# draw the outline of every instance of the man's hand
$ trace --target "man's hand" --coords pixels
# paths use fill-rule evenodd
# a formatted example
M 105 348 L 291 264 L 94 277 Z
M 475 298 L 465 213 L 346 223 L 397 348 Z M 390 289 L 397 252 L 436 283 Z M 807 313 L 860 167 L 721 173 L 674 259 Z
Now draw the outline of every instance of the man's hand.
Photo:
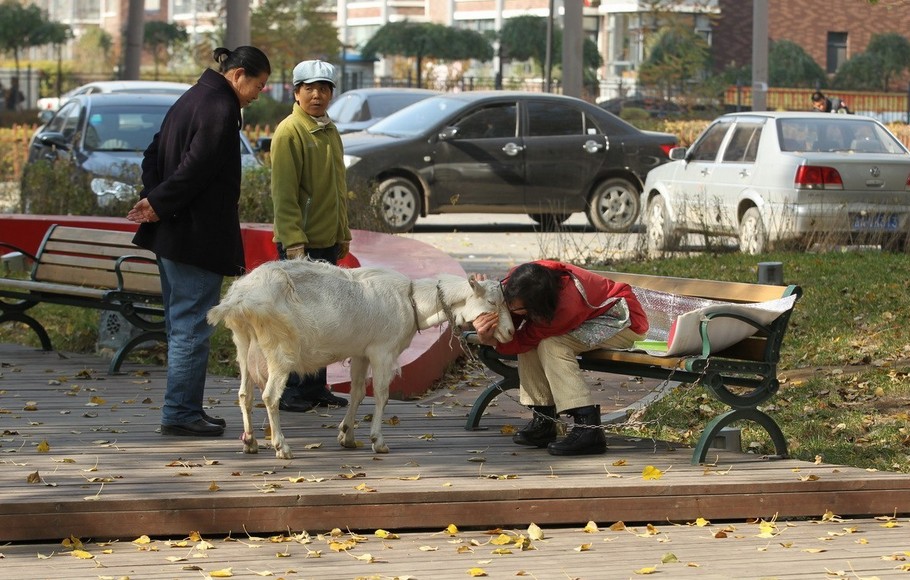
M 306 258 L 306 250 L 304 244 L 299 244 L 285 249 L 286 255 L 289 260 L 301 258 Z
M 137 223 L 150 223 L 160 221 L 156 213 L 146 198 L 143 198 L 136 203 L 126 216 L 128 220 Z
M 472 323 L 474 328 L 477 332 L 478 341 L 482 344 L 495 347 L 499 344 L 493 334 L 498 327 L 499 314 L 495 313 L 484 313 L 478 316 Z

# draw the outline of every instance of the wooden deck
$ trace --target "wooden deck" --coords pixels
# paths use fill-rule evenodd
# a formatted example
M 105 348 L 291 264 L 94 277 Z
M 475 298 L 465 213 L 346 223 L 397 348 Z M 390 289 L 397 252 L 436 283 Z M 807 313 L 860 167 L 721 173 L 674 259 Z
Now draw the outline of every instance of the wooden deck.
M 739 522 L 728 535 L 758 560 L 755 544 L 779 546 L 779 540 L 750 541 L 758 532 L 749 519 L 806 518 L 819 522 L 825 513 L 864 518 L 910 513 L 910 476 L 789 460 L 775 460 L 718 450 L 713 466 L 690 466 L 690 449 L 669 450 L 661 443 L 611 436 L 607 455 L 558 459 L 541 450 L 518 447 L 499 429 L 506 425 L 520 426 L 527 420 L 520 407 L 505 395 L 483 420 L 489 431 L 468 432 L 463 429 L 468 403 L 482 385 L 455 392 L 437 391 L 414 402 L 390 401 L 386 415 L 397 419 L 383 428 L 392 453 L 375 456 L 369 448 L 367 423 L 358 428 L 358 440 L 368 444 L 356 450 L 341 449 L 335 437 L 342 410 L 283 416 L 284 430 L 297 457 L 281 461 L 266 447 L 257 455 L 241 454 L 240 414 L 235 405 L 237 380 L 211 378 L 207 390 L 212 413 L 229 420 L 224 439 L 168 438 L 156 433 L 164 385 L 164 369 L 125 364 L 123 376 L 108 376 L 103 358 L 42 352 L 29 347 L 0 344 L 0 542 L 55 540 L 68 537 L 131 540 L 140 536 L 182 538 L 194 530 L 223 548 L 238 549 L 237 562 L 246 559 L 238 545 L 220 543 L 227 536 L 250 544 L 246 535 L 319 534 L 334 528 L 370 536 L 369 552 L 378 560 L 398 560 L 405 552 L 414 568 L 387 568 L 391 574 L 434 577 L 433 551 L 422 552 L 420 546 L 434 544 L 462 576 L 475 562 L 493 559 L 490 546 L 475 546 L 470 557 L 456 556 L 452 541 L 489 540 L 481 530 L 500 527 L 525 533 L 529 523 L 562 531 L 546 545 L 572 554 L 573 576 L 594 578 L 604 562 L 624 562 L 621 577 L 630 577 L 632 570 L 654 565 L 673 546 L 659 546 L 660 536 L 712 537 L 724 524 L 705 529 L 684 525 L 702 518 L 715 522 Z M 242 568 L 284 570 L 301 566 L 314 571 L 324 560 L 303 559 L 311 549 L 335 556 L 332 561 L 364 564 L 347 554 L 343 561 L 324 541 L 312 545 L 295 541 L 264 547 L 271 555 L 289 549 L 297 555 L 296 563 L 234 564 Z M 579 530 L 590 520 L 605 528 L 619 520 L 639 526 L 650 523 L 663 530 L 649 543 L 634 534 L 604 530 L 589 536 Z M 681 561 L 717 559 L 715 544 L 707 542 L 691 556 L 677 554 Z M 850 525 L 833 521 L 808 533 L 807 544 L 820 543 L 817 537 Z M 377 529 L 408 533 L 409 540 L 396 544 L 371 535 Z M 453 539 L 438 533 L 451 523 L 470 532 Z M 647 465 L 664 471 L 658 480 L 645 480 L 641 474 Z M 653 552 L 621 547 L 626 539 L 653 547 Z M 162 552 L 143 578 L 153 578 L 168 552 Z M 11 579 L 28 577 L 4 572 L 10 562 L 0 559 L 0 574 Z M 905 517 L 899 533 L 902 550 L 908 550 Z M 527 560 L 546 560 L 548 551 L 540 546 Z M 572 550 L 590 540 L 593 554 Z M 367 398 L 360 416 L 372 411 L 372 400 Z M 848 569 L 843 562 L 826 562 L 833 569 Z M 161 568 L 160 577 L 174 577 L 173 569 Z M 264 409 L 256 409 L 255 419 L 265 423 Z M 865 534 L 880 528 L 867 519 Z M 683 564 L 674 569 L 673 577 L 683 577 Z M 875 546 L 877 558 L 891 548 Z M 515 564 L 501 570 L 521 570 L 526 564 Z M 863 551 L 851 538 L 849 550 Z M 786 529 L 781 540 L 797 535 Z M 892 560 L 883 571 L 901 565 Z M 0 549 L 9 558 L 11 546 Z M 207 559 L 204 570 L 215 570 Z

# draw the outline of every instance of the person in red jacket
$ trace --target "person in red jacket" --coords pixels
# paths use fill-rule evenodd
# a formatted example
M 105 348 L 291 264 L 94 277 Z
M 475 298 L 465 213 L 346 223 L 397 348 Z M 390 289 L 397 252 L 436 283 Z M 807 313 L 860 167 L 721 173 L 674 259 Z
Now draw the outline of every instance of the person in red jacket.
M 519 265 L 502 282 L 504 296 L 515 321 L 516 332 L 509 343 L 499 343 L 493 336 L 497 321 L 496 315 L 481 315 L 473 323 L 481 343 L 495 347 L 500 354 L 517 355 L 520 383 L 520 401 L 532 410 L 532 420 L 512 437 L 516 444 L 547 448 L 551 455 L 581 455 L 605 453 L 607 440 L 601 426 L 599 405 L 594 405 L 590 391 L 577 362 L 577 354 L 596 349 L 626 349 L 644 338 L 649 326 L 645 312 L 628 284 L 616 282 L 585 269 L 555 261 L 542 260 Z M 556 423 L 559 412 L 574 417 L 574 426 L 566 437 L 557 441 Z

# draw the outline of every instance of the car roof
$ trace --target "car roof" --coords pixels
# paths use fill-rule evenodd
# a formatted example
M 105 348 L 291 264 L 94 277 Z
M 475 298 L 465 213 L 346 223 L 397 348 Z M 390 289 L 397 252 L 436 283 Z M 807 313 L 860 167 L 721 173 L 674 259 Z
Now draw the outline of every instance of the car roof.
M 70 100 L 76 102 L 84 102 L 93 106 L 103 105 L 110 106 L 144 103 L 161 106 L 170 106 L 178 99 L 180 95 L 174 94 L 162 94 L 124 93 L 98 93 L 86 95 L 77 95 Z
M 371 87 L 369 88 L 355 89 L 339 93 L 334 96 L 338 97 L 349 94 L 361 94 L 366 96 L 379 94 L 396 93 L 429 94 L 427 95 L 439 94 L 443 94 L 439 91 L 429 89 L 406 87 L 401 88 L 395 87 Z
M 824 119 L 836 122 L 843 122 L 853 119 L 857 119 L 875 121 L 873 118 L 860 115 L 849 115 L 826 113 L 815 111 L 743 111 L 745 112 L 728 113 L 719 117 L 717 119 L 752 117 L 750 118 L 759 117 L 777 119 Z
M 450 92 L 441 94 L 436 98 L 447 98 L 456 100 L 473 101 L 487 99 L 504 99 L 527 98 L 536 98 L 557 101 L 557 100 L 569 102 L 588 102 L 578 98 L 559 94 L 528 91 L 488 90 L 480 91 Z
M 87 87 L 92 87 L 101 89 L 105 92 L 116 92 L 136 90 L 161 89 L 187 90 L 191 85 L 186 83 L 165 81 L 122 80 L 118 81 L 98 81 L 87 83 L 76 88 L 72 92 L 81 90 Z

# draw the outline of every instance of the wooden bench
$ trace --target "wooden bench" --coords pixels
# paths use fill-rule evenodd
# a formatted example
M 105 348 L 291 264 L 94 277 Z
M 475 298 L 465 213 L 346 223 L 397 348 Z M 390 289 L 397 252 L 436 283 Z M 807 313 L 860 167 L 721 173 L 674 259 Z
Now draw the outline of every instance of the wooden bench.
M 43 325 L 26 312 L 35 305 L 45 303 L 64 305 L 116 312 L 142 331 L 121 346 L 114 355 L 109 368 L 110 374 L 117 373 L 125 357 L 140 344 L 153 340 L 166 342 L 162 295 L 158 267 L 153 253 L 132 245 L 133 232 L 51 225 L 35 255 L 2 241 L 0 248 L 20 253 L 31 266 L 28 278 L 0 277 L 0 323 L 19 322 L 29 326 L 37 335 L 44 350 L 52 350 L 51 341 Z
M 780 351 L 792 311 L 792 307 L 767 324 L 762 324 L 738 312 L 716 311 L 702 316 L 699 329 L 702 346 L 702 353 L 682 356 L 659 356 L 640 351 L 594 350 L 578 356 L 580 367 L 585 370 L 702 385 L 711 395 L 730 409 L 711 420 L 704 429 L 692 455 L 692 464 L 704 463 L 711 444 L 723 428 L 737 421 L 751 421 L 758 424 L 770 435 L 777 457 L 788 457 L 786 440 L 777 422 L 758 407 L 773 397 L 779 388 L 777 373 Z M 795 301 L 801 296 L 802 290 L 796 285 L 785 286 L 677 278 L 604 271 L 599 273 L 613 280 L 627 283 L 637 288 L 678 295 L 737 304 L 753 304 L 793 296 Z M 491 370 L 502 377 L 483 392 L 474 403 L 467 419 L 466 430 L 478 429 L 481 418 L 487 407 L 500 393 L 520 387 L 514 356 L 499 355 L 492 347 L 480 345 L 478 358 Z M 711 321 L 723 318 L 734 318 L 755 327 L 756 334 L 718 352 L 711 347 L 708 331 Z M 469 332 L 468 341 L 476 343 L 476 336 Z

